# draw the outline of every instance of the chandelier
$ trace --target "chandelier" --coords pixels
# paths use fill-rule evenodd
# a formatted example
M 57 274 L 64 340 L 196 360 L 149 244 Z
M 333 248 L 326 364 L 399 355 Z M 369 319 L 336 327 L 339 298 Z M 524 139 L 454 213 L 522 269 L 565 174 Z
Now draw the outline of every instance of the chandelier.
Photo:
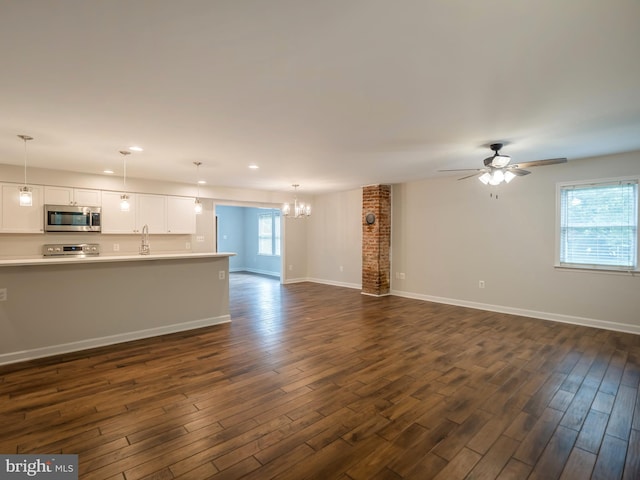
M 294 190 L 293 212 L 290 203 L 285 203 L 282 208 L 282 212 L 283 216 L 287 217 L 298 218 L 305 218 L 311 215 L 311 206 L 297 201 L 297 189 L 299 186 L 299 184 L 293 184 Z

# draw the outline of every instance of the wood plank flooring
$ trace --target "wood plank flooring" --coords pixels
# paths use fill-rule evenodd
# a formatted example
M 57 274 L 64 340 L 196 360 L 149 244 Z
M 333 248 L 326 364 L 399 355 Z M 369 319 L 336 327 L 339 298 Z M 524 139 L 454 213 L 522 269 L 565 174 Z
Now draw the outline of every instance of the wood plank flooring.
M 445 479 L 640 479 L 640 337 L 632 335 L 400 298 L 362 296 L 358 290 L 308 283 L 285 285 L 258 276 L 231 274 L 231 323 L 0 368 L 0 453 L 78 453 L 81 478 L 86 480 L 195 479 Z

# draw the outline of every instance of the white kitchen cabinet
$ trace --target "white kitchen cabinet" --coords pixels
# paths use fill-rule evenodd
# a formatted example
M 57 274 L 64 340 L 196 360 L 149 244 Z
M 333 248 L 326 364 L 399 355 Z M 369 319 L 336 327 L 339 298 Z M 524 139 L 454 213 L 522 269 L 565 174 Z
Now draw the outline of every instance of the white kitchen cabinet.
M 167 232 L 173 234 L 196 234 L 196 216 L 194 208 L 195 199 L 187 197 L 179 197 L 169 196 L 167 199 Z
M 163 234 L 167 233 L 167 197 L 162 195 L 144 194 L 137 194 L 136 230 L 142 233 L 143 226 L 148 224 L 149 234 Z
M 101 206 L 102 203 L 100 190 L 78 189 L 69 187 L 49 186 L 44 186 L 44 204 L 63 205 L 94 206 Z
M 30 186 L 32 193 L 32 207 L 19 206 L 19 190 L 22 185 L 18 184 L 0 184 L 1 192 L 1 204 L 0 231 L 6 233 L 44 233 L 44 215 L 43 186 Z
M 194 198 L 169 196 L 150 194 L 137 194 L 129 193 L 130 211 L 125 213 L 120 210 L 120 203 L 122 192 L 102 191 L 102 234 L 140 234 L 144 225 L 148 225 L 150 234 L 196 234 L 196 220 L 194 208 Z
M 128 234 L 137 233 L 136 226 L 137 195 L 128 193 L 130 207 L 129 211 L 125 212 L 121 211 L 120 206 L 121 196 L 125 192 L 102 191 L 102 214 L 101 218 L 102 224 L 102 234 Z

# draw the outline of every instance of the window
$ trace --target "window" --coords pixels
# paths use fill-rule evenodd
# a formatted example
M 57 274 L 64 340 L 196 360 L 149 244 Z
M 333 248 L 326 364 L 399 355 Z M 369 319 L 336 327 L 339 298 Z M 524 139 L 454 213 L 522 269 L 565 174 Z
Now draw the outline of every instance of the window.
M 281 251 L 280 232 L 280 212 L 276 210 L 269 213 L 262 213 L 258 215 L 258 255 L 272 255 L 279 256 Z
M 637 270 L 638 242 L 638 179 L 585 184 L 559 185 L 559 265 L 568 267 L 621 270 Z

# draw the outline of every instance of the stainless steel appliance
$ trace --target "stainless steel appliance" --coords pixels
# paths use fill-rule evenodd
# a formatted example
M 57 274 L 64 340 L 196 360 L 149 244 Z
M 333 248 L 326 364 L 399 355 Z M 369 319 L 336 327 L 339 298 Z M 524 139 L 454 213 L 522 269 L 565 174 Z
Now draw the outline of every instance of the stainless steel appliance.
M 45 205 L 44 214 L 44 228 L 46 232 L 101 232 L 101 207 L 87 206 L 55 205 Z
M 47 244 L 43 246 L 43 256 L 96 256 L 100 254 L 100 244 Z

